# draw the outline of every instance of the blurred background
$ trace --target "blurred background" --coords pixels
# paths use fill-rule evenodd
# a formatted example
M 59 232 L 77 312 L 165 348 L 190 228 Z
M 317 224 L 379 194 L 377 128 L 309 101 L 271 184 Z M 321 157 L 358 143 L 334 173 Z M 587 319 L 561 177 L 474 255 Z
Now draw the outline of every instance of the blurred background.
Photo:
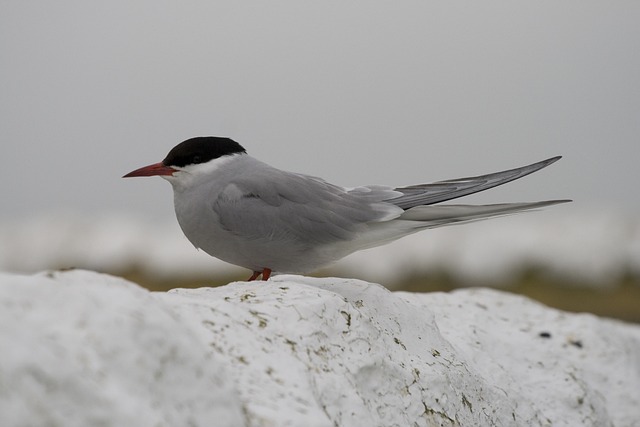
M 344 186 L 371 184 L 406 185 L 487 173 L 515 167 L 557 155 L 565 157 L 547 169 L 507 185 L 459 200 L 465 204 L 572 198 L 575 202 L 532 213 L 424 232 L 380 248 L 357 253 L 315 275 L 353 277 L 378 282 L 390 288 L 417 291 L 449 290 L 465 286 L 493 286 L 529 295 L 551 306 L 640 322 L 640 168 L 640 2 L 567 1 L 454 3 L 359 1 L 352 2 L 120 1 L 41 1 L 0 3 L 0 104 L 2 155 L 0 198 L 0 271 L 30 273 L 55 268 L 85 268 L 123 276 L 155 290 L 187 286 L 211 286 L 248 278 L 249 272 L 216 260 L 194 249 L 182 234 L 174 217 L 170 184 L 158 179 L 121 180 L 123 173 L 161 160 L 176 143 L 197 135 L 229 136 L 241 143 L 254 156 L 283 169 L 315 175 Z

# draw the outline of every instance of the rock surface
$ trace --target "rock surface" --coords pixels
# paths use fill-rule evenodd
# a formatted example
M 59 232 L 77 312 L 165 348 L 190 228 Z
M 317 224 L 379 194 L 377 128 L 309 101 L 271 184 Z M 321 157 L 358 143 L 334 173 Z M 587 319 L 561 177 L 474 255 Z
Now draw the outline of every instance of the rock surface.
M 570 314 L 550 309 L 522 297 L 486 289 L 468 289 L 445 294 L 393 293 L 378 285 L 354 280 L 279 276 L 268 282 L 234 283 L 220 288 L 180 289 L 165 293 L 150 293 L 133 284 L 117 278 L 86 271 L 69 271 L 26 276 L 0 274 L 0 426 L 357 426 L 634 426 L 640 424 L 640 327 L 582 314 Z

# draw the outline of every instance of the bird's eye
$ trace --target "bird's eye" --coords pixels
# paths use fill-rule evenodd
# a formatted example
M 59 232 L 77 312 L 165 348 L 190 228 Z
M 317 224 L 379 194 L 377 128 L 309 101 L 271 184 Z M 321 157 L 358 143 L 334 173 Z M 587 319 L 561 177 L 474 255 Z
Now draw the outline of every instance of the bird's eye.
M 197 164 L 201 163 L 202 160 L 200 155 L 195 155 L 194 157 L 193 155 L 192 162 L 193 164 Z

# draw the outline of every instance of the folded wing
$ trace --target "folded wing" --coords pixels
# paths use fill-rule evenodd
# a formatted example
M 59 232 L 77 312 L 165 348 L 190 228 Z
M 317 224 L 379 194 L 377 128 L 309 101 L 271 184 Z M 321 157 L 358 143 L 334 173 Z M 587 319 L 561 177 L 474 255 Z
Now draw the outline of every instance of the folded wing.
M 486 190 L 518 179 L 541 169 L 559 160 L 561 156 L 551 158 L 527 166 L 490 174 L 479 176 L 454 179 L 425 184 L 415 185 L 397 188 L 394 190 L 403 194 L 399 197 L 391 198 L 386 201 L 395 205 L 405 210 L 422 205 L 430 205 L 450 200 Z

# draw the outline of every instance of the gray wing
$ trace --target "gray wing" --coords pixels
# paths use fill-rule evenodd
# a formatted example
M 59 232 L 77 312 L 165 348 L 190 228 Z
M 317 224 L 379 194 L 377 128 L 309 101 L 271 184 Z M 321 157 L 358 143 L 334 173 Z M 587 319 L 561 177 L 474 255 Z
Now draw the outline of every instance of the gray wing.
M 427 184 L 423 184 L 397 188 L 395 190 L 403 194 L 398 197 L 387 199 L 387 202 L 391 203 L 405 210 L 422 205 L 429 205 L 461 197 L 489 189 L 509 182 L 518 179 L 541 169 L 559 160 L 562 156 L 558 156 L 526 166 L 505 171 L 480 176 L 463 178 L 448 180 Z
M 262 239 L 279 240 L 296 244 L 325 243 L 352 239 L 363 227 L 365 223 L 399 216 L 403 211 L 395 206 L 387 203 L 380 203 L 380 195 L 376 201 L 367 196 L 371 190 L 363 188 L 359 190 L 364 196 L 353 195 L 352 191 L 328 183 L 318 178 L 283 171 L 273 168 L 260 168 L 234 178 L 225 188 L 214 202 L 213 209 L 219 218 L 221 225 L 228 231 L 248 239 Z M 389 197 L 397 193 L 388 190 L 385 194 Z

